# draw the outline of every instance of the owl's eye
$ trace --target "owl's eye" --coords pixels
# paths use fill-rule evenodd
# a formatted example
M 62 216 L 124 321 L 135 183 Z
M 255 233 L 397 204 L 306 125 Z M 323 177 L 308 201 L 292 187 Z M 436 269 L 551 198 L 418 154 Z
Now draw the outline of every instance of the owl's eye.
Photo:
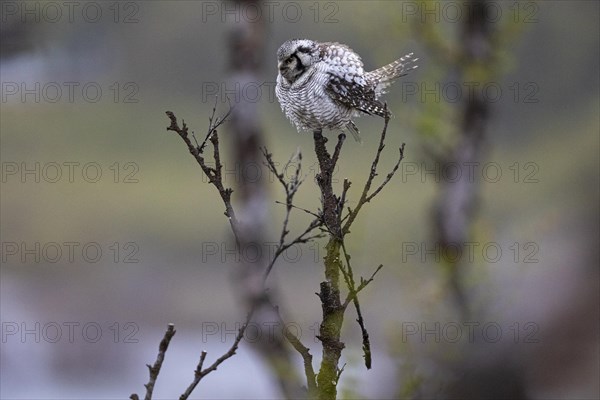
M 286 64 L 290 64 L 292 62 L 293 58 L 294 57 L 290 57 L 286 59 L 285 62 Z

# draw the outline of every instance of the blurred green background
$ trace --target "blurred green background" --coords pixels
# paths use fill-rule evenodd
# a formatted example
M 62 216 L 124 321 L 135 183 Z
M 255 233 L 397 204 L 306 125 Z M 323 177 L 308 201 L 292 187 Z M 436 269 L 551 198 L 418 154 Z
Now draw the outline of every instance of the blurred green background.
M 179 1 L 123 2 L 77 2 L 71 18 L 62 2 L 2 2 L 1 113 L 1 226 L 2 398 L 122 398 L 141 389 L 167 323 L 174 322 L 178 330 L 155 392 L 160 399 L 178 396 L 190 381 L 201 349 L 216 358 L 233 339 L 235 324 L 243 315 L 230 281 L 238 264 L 226 250 L 233 247 L 220 199 L 178 137 L 167 128 L 166 110 L 171 110 L 202 138 L 217 94 L 217 113 L 227 111 L 226 91 L 232 88 L 227 67 L 228 36 L 236 22 L 221 2 Z M 440 188 L 434 176 L 423 171 L 436 167 L 425 151 L 432 144 L 451 142 L 457 111 L 466 94 L 454 103 L 442 94 L 409 93 L 415 84 L 430 88 L 456 80 L 427 48 L 414 25 L 424 18 L 417 10 L 426 3 L 351 1 L 345 2 L 274 2 L 266 23 L 263 84 L 257 98 L 266 145 L 281 164 L 301 148 L 306 178 L 295 204 L 315 210 L 320 198 L 313 178 L 316 170 L 311 134 L 298 134 L 281 112 L 272 89 L 277 74 L 275 52 L 282 42 L 295 36 L 347 44 L 362 56 L 366 69 L 374 69 L 412 51 L 420 58 L 419 69 L 394 85 L 385 99 L 393 112 L 380 177 L 394 165 L 400 143 L 406 143 L 406 157 L 394 180 L 364 209 L 347 241 L 356 271 L 367 277 L 380 262 L 385 268 L 363 295 L 362 305 L 374 348 L 374 370 L 365 372 L 360 355 L 360 335 L 350 311 L 345 321 L 345 361 L 349 365 L 340 382 L 346 398 L 432 397 L 444 389 L 444 364 L 471 350 L 489 355 L 508 354 L 522 370 L 527 392 L 532 398 L 598 398 L 598 344 L 599 52 L 598 1 L 498 2 L 502 21 L 516 20 L 519 32 L 501 48 L 503 64 L 495 84 L 502 92 L 491 106 L 484 163 L 493 163 L 503 174 L 497 179 L 483 179 L 479 187 L 481 199 L 472 227 L 474 242 L 496 244 L 503 252 L 496 262 L 487 262 L 478 247 L 463 279 L 481 326 L 493 322 L 502 328 L 501 341 L 469 340 L 464 332 L 457 344 L 445 337 L 406 335 L 408 327 L 460 321 L 446 287 L 443 268 L 431 253 L 408 253 L 409 246 L 432 246 L 431 210 Z M 312 336 L 322 313 L 315 293 L 322 278 L 320 244 L 303 247 L 277 265 L 272 280 L 291 314 L 286 318 L 302 327 L 302 336 L 318 360 L 321 349 Z M 276 398 L 278 394 L 262 363 L 244 344 L 237 355 L 200 384 L 198 398 Z M 357 121 L 364 144 L 346 141 L 336 180 L 351 179 L 350 204 L 356 201 L 376 149 L 382 120 L 365 116 Z M 264 169 L 270 200 L 268 238 L 275 243 L 281 228 L 284 194 Z M 449 38 L 461 27 L 445 3 L 430 3 Z M 293 214 L 292 229 L 299 232 L 309 220 L 301 211 Z M 226 124 L 221 131 L 225 159 L 233 156 Z M 235 188 L 240 176 L 230 172 L 225 180 Z M 219 334 L 205 336 L 207 324 L 219 326 Z M 74 254 L 70 260 L 66 243 L 73 242 Z M 68 323 L 75 324 L 71 341 Z M 427 135 L 423 123 L 434 127 Z M 94 343 L 94 330 L 102 330 Z

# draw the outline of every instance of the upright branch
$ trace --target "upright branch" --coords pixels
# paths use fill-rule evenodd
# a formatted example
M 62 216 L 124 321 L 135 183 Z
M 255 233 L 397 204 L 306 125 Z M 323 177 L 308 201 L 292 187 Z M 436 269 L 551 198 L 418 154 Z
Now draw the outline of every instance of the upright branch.
M 346 136 L 340 134 L 332 157 L 328 152 L 326 146 L 327 139 L 323 136 L 321 131 L 313 131 L 315 150 L 320 170 L 316 176 L 316 180 L 321 192 L 322 215 L 325 226 L 330 236 L 326 247 L 325 266 L 325 281 L 320 284 L 320 291 L 318 295 L 321 301 L 323 318 L 317 338 L 321 341 L 323 346 L 321 367 L 317 379 L 320 399 L 335 399 L 337 392 L 337 380 L 339 376 L 338 366 L 342 351 L 345 346 L 340 339 L 341 328 L 343 323 L 343 309 L 340 298 L 339 279 L 339 274 L 341 267 L 340 249 L 342 236 L 339 214 L 340 210 L 338 199 L 334 193 L 332 182 L 333 173 Z
M 322 131 L 318 130 L 313 132 L 315 148 L 315 151 L 319 165 L 320 171 L 316 176 L 316 180 L 322 195 L 322 212 L 325 225 L 329 232 L 338 239 L 341 239 L 341 232 L 337 216 L 338 210 L 338 200 L 333 191 L 332 180 L 335 168 L 344 142 L 346 137 L 344 134 L 340 134 L 332 157 L 329 153 L 326 147 L 328 139 L 322 135 Z
M 322 303 L 323 320 L 318 337 L 323 345 L 323 358 L 318 378 L 319 398 L 335 398 L 337 391 L 337 382 L 342 371 L 338 366 L 344 344 L 339 338 L 346 308 L 351 301 L 354 305 L 358 316 L 357 321 L 361 329 L 363 341 L 363 350 L 366 368 L 370 368 L 372 361 L 369 337 L 361 310 L 358 295 L 373 279 L 382 267 L 381 264 L 368 280 L 361 278 L 360 285 L 356 285 L 349 255 L 344 244 L 345 235 L 350 232 L 350 228 L 365 203 L 370 202 L 389 182 L 397 171 L 404 156 L 404 143 L 400 148 L 398 161 L 382 182 L 375 190 L 370 191 L 376 175 L 380 157 L 385 145 L 386 134 L 389 121 L 389 113 L 386 112 L 385 122 L 381 133 L 379 145 L 359 201 L 353 210 L 349 208 L 346 216 L 342 215 L 351 183 L 348 179 L 344 179 L 341 195 L 337 197 L 334 191 L 332 177 L 342 149 L 345 138 L 343 134 L 339 136 L 332 155 L 326 149 L 327 140 L 320 131 L 313 132 L 315 148 L 320 170 L 315 179 L 321 192 L 322 204 L 321 214 L 329 236 L 324 260 L 325 266 L 325 281 L 321 283 L 319 297 Z M 349 292 L 345 301 L 341 302 L 339 282 L 341 272 Z
M 161 369 L 165 356 L 167 350 L 171 340 L 174 335 L 175 335 L 176 331 L 174 328 L 174 324 L 169 324 L 164 336 L 159 345 L 159 349 L 158 353 L 157 358 L 153 366 L 147 364 L 149 371 L 149 375 L 150 375 L 148 383 L 144 385 L 146 387 L 146 391 L 145 400 L 151 400 L 155 384 Z M 139 400 L 139 396 L 135 393 L 130 396 L 130 400 Z

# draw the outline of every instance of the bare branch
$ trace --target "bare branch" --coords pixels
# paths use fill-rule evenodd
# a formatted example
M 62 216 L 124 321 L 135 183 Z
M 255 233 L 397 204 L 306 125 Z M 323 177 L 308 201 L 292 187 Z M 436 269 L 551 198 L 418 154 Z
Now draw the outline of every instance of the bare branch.
M 204 141 L 201 145 L 194 146 L 189 138 L 187 126 L 183 120 L 181 129 L 173 112 L 168 111 L 166 112 L 171 121 L 171 125 L 166 129 L 176 132 L 184 141 L 188 147 L 188 149 L 209 179 L 209 183 L 213 184 L 217 189 L 226 207 L 225 216 L 227 216 L 239 249 L 240 243 L 240 238 L 239 225 L 235 213 L 231 204 L 231 195 L 233 191 L 231 188 L 225 188 L 223 184 L 222 173 L 222 165 L 220 157 L 219 139 L 217 129 L 220 125 L 224 123 L 231 112 L 232 106 L 223 118 L 215 117 L 216 104 L 209 120 L 209 127 L 208 132 Z M 193 381 L 184 393 L 180 396 L 180 400 L 186 400 L 203 377 L 215 370 L 223 362 L 234 355 L 236 351 L 258 303 L 253 303 L 245 321 L 240 329 L 233 344 L 227 352 L 217 359 L 214 363 L 204 370 L 202 369 L 206 356 L 206 352 L 202 352 L 200 361 L 195 372 Z M 214 168 L 207 165 L 204 158 L 203 154 L 207 141 L 210 141 L 213 147 L 213 156 L 215 163 Z
M 349 293 L 343 305 L 344 310 L 346 309 L 350 301 L 352 301 L 355 307 L 358 316 L 357 321 L 361 329 L 363 344 L 363 354 L 365 361 L 365 365 L 367 369 L 371 369 L 372 360 L 369 335 L 364 322 L 358 298 L 358 292 L 364 288 L 369 282 L 373 280 L 374 276 L 382 266 L 382 265 L 378 268 L 367 283 L 362 287 L 356 288 L 350 261 L 350 256 L 347 251 L 343 240 L 341 246 L 346 261 L 347 269 L 345 269 L 340 266 L 346 282 L 349 289 Z M 361 285 L 365 282 L 363 278 L 361 278 Z
M 380 185 L 372 194 L 367 197 L 366 202 L 370 202 L 372 198 L 373 198 L 386 186 L 397 171 L 400 165 L 400 164 L 404 157 L 404 150 L 405 144 L 403 143 L 399 149 L 399 157 L 397 162 L 390 173 L 388 173 L 388 174 L 384 180 Z
M 211 116 L 209 118 L 209 125 L 206 136 L 201 145 L 197 146 L 201 154 L 202 153 L 208 141 L 211 137 L 213 133 L 215 133 L 218 127 L 228 120 L 228 116 L 229 117 L 233 110 L 233 106 L 231 104 L 229 97 L 227 97 L 229 104 L 229 108 L 226 114 L 222 117 L 215 117 L 216 109 L 219 97 L 215 96 L 215 104 L 213 107 Z
M 159 345 L 159 350 L 156 361 L 153 366 L 147 365 L 149 372 L 150 377 L 148 383 L 144 385 L 146 387 L 146 391 L 145 400 L 151 400 L 152 398 L 153 390 L 165 357 L 165 355 L 172 337 L 175 335 L 176 331 L 174 328 L 174 324 L 170 323 L 165 334 Z M 130 396 L 130 399 L 134 400 L 138 400 L 139 396 L 135 393 Z
M 299 149 L 296 154 L 287 161 L 284 167 L 284 172 L 294 159 L 298 159 L 298 164 L 294 175 L 289 182 L 286 182 L 283 173 L 279 173 L 272 159 L 272 155 L 265 147 L 261 149 L 266 160 L 266 164 L 271 171 L 275 174 L 282 185 L 286 193 L 286 213 L 280 238 L 279 246 L 282 247 L 286 237 L 289 232 L 287 229 L 289 221 L 289 217 L 293 206 L 293 198 L 302 182 L 300 178 L 301 164 L 302 156 Z
M 233 189 L 224 187 L 221 172 L 222 166 L 220 162 L 219 147 L 219 141 L 216 128 L 225 121 L 226 117 L 216 120 L 218 121 L 213 123 L 214 109 L 206 139 L 210 140 L 214 148 L 213 156 L 215 160 L 215 168 L 209 167 L 206 163 L 203 154 L 205 144 L 198 146 L 194 146 L 189 138 L 188 128 L 184 121 L 182 121 L 182 128 L 179 127 L 176 117 L 173 112 L 167 111 L 166 113 L 172 123 L 166 130 L 176 132 L 183 139 L 187 146 L 190 153 L 192 154 L 203 171 L 209 179 L 209 183 L 213 184 L 217 189 L 225 205 L 226 210 L 224 214 L 229 220 L 236 242 L 239 248 L 239 225 L 233 208 L 231 204 L 231 196 Z M 231 107 L 226 115 L 227 116 L 231 111 Z
M 289 219 L 293 206 L 293 199 L 299 187 L 303 181 L 300 177 L 301 171 L 301 162 L 302 158 L 300 150 L 288 160 L 283 168 L 284 172 L 294 159 L 298 159 L 298 163 L 294 174 L 290 181 L 286 182 L 283 172 L 279 172 L 272 158 L 272 154 L 268 152 L 267 147 L 260 148 L 266 160 L 266 164 L 270 171 L 276 176 L 278 180 L 284 188 L 286 195 L 286 203 L 277 202 L 286 206 L 286 212 L 279 241 L 278 246 L 263 275 L 263 283 L 266 281 L 276 261 L 281 254 L 293 245 L 304 243 L 321 236 L 320 234 L 311 236 L 306 236 L 311 232 L 322 225 L 322 219 L 316 214 L 304 209 L 302 210 L 317 217 L 311 222 L 304 232 L 288 243 L 285 242 L 285 238 L 289 233 L 288 229 Z
M 180 400 L 183 399 L 183 400 L 187 399 L 202 378 L 202 368 L 207 354 L 206 350 L 201 352 L 200 360 L 195 371 L 195 377 L 193 381 L 188 387 L 184 393 L 180 396 Z
M 278 179 L 286 191 L 286 195 L 288 191 L 287 181 L 286 183 L 283 173 L 279 173 L 273 160 L 272 159 L 272 153 L 270 153 L 266 147 L 262 147 L 261 150 L 266 161 L 265 166 L 266 164 L 269 169 Z M 285 171 L 290 162 L 292 158 L 290 158 L 284 168 Z
M 193 381 L 186 390 L 179 398 L 179 400 L 186 400 L 191 394 L 198 384 L 204 377 L 217 369 L 219 365 L 229 358 L 236 354 L 239 344 L 243 338 L 246 329 L 253 315 L 254 309 L 252 309 L 248 314 L 245 322 L 239 330 L 234 342 L 227 352 L 225 353 L 206 369 L 202 370 L 202 366 L 206 357 L 206 351 L 202 351 L 200 361 L 195 371 L 195 375 Z
M 351 182 L 346 178 L 345 177 L 343 184 L 343 189 L 341 197 L 338 206 L 338 214 L 339 226 L 342 226 L 342 224 L 345 218 L 342 218 L 343 210 L 346 200 L 347 193 L 351 185 Z
M 371 194 L 369 194 L 374 178 L 377 176 L 377 169 L 381 153 L 385 146 L 385 140 L 390 116 L 387 110 L 387 103 L 385 106 L 386 116 L 384 120 L 384 127 L 381 133 L 380 140 L 376 155 L 372 163 L 369 176 L 366 182 L 359 200 L 354 210 L 349 208 L 349 214 L 341 220 L 346 220 L 346 221 L 342 229 L 342 236 L 346 235 L 349 231 L 351 226 L 363 205 L 368 202 L 380 192 L 383 188 L 391 179 L 397 171 L 404 156 L 404 143 L 400 148 L 400 156 L 398 161 L 391 172 L 386 177 L 382 184 Z
M 309 225 L 304 232 L 288 243 L 285 244 L 281 243 L 278 246 L 264 273 L 263 278 L 263 283 L 266 281 L 275 263 L 281 254 L 287 250 L 287 249 L 296 244 L 306 243 L 312 240 L 323 237 L 323 235 L 319 234 L 308 236 L 307 235 L 315 229 L 323 225 L 321 219 L 314 219 Z

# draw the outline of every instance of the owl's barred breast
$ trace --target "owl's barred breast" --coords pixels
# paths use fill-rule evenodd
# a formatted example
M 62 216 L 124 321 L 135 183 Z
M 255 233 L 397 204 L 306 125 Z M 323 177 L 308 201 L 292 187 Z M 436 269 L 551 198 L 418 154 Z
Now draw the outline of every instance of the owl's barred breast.
M 329 78 L 322 67 L 317 67 L 313 72 L 303 77 L 291 85 L 280 76 L 277 77 L 276 93 L 283 111 L 288 119 L 295 125 L 298 130 L 315 130 L 320 129 L 341 130 L 350 121 L 353 114 L 352 109 L 335 102 L 325 90 L 326 85 Z

